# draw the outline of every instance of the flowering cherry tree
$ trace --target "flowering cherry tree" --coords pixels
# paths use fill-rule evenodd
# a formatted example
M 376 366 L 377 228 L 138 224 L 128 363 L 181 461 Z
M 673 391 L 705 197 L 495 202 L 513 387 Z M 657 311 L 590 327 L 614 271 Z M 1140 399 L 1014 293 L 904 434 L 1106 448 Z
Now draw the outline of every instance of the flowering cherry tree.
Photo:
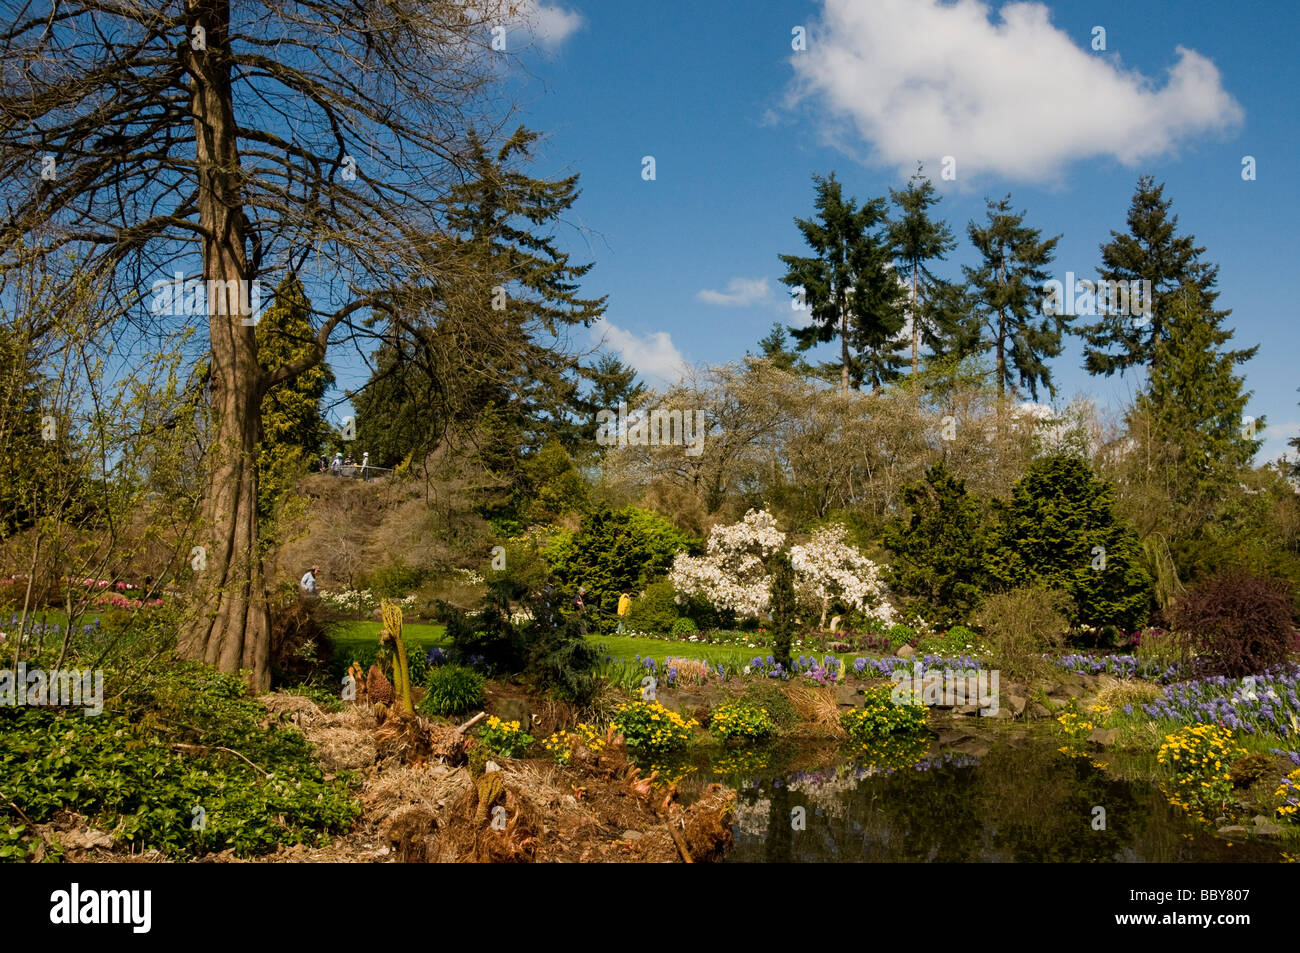
M 800 595 L 821 605 L 820 625 L 824 627 L 832 601 L 838 599 L 887 625 L 896 622 L 895 611 L 888 599 L 878 566 L 847 542 L 847 532 L 843 524 L 833 524 L 816 531 L 808 543 L 791 547 L 790 554 L 796 578 L 796 587 Z

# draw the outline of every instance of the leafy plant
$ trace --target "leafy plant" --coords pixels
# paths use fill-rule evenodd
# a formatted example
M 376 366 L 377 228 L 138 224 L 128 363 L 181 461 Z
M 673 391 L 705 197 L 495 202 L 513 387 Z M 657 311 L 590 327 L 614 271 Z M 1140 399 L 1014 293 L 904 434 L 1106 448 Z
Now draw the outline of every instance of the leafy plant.
M 988 596 L 975 621 L 984 632 L 992 663 L 1012 677 L 1031 677 L 1045 670 L 1048 664 L 1044 656 L 1045 651 L 1063 646 L 1068 627 L 1069 597 L 1064 592 L 1033 586 L 1027 586 Z
M 671 632 L 674 636 L 688 636 L 696 634 L 700 631 L 695 622 L 691 619 L 687 617 L 682 617 L 675 620 L 672 625 Z
M 1199 724 L 1182 728 L 1166 736 L 1157 756 L 1158 762 L 1169 770 L 1171 776 L 1161 787 L 1171 803 L 1203 821 L 1208 821 L 1221 812 L 1231 795 L 1232 787 L 1230 764 L 1246 752 L 1234 743 L 1233 732 L 1216 725 Z
M 624 736 L 628 749 L 643 755 L 661 755 L 677 750 L 685 746 L 689 740 L 695 723 L 668 709 L 658 702 L 635 701 L 622 706 L 611 719 L 611 724 Z
M 791 666 L 791 645 L 795 629 L 795 609 L 794 572 L 789 558 L 779 554 L 775 559 L 770 592 L 770 602 L 772 613 L 772 627 L 773 653 L 775 661 L 788 671 Z
M 775 723 L 766 709 L 754 706 L 742 701 L 725 703 L 712 710 L 709 729 L 725 741 L 756 741 L 768 737 L 775 729 Z
M 1191 654 L 1196 671 L 1201 675 L 1235 677 L 1260 673 L 1272 666 L 1286 661 L 1294 646 L 1293 603 L 1289 588 L 1284 582 L 1260 578 L 1245 572 L 1229 570 L 1194 586 L 1176 605 L 1170 615 L 1178 644 Z
M 483 676 L 469 668 L 457 665 L 443 665 L 433 669 L 429 675 L 428 690 L 420 705 L 420 710 L 427 715 L 446 716 L 463 713 L 483 706 L 485 698 L 484 692 L 485 682 Z
M 495 716 L 489 716 L 485 725 L 477 735 L 478 742 L 492 753 L 509 758 L 517 757 L 526 751 L 535 743 L 535 739 L 522 729 L 518 721 L 504 722 Z
M 878 686 L 866 691 L 863 707 L 847 710 L 841 716 L 841 724 L 854 742 L 864 747 L 884 737 L 895 734 L 907 734 L 923 731 L 928 723 L 927 708 L 917 703 L 896 704 L 891 697 L 894 690 L 893 686 Z

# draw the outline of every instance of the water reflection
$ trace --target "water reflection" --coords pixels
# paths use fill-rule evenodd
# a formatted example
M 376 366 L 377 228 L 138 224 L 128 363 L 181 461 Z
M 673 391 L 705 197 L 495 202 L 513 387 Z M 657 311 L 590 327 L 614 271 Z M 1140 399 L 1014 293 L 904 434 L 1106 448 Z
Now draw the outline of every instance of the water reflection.
M 803 745 L 726 752 L 696 766 L 682 786 L 694 790 L 716 779 L 739 789 L 734 847 L 727 859 L 733 862 L 939 861 L 944 862 L 1100 862 L 1277 861 L 1281 853 L 1270 844 L 1254 841 L 1229 844 L 1192 823 L 1168 803 L 1153 784 L 1113 780 L 1086 758 L 1072 757 L 1057 750 L 1059 738 L 1043 735 L 992 738 L 944 750 L 927 738 L 890 744 L 856 756 L 834 747 Z M 1094 807 L 1105 808 L 1105 829 L 1094 829 Z

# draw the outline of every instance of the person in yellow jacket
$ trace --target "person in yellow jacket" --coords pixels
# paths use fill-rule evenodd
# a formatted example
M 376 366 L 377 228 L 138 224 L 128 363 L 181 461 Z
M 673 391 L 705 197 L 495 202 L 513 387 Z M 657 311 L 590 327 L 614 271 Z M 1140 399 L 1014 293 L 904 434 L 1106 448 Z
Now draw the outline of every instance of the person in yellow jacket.
M 624 592 L 620 597 L 617 608 L 617 614 L 619 619 L 617 632 L 621 634 L 624 630 L 625 619 L 630 614 L 631 599 L 628 593 Z

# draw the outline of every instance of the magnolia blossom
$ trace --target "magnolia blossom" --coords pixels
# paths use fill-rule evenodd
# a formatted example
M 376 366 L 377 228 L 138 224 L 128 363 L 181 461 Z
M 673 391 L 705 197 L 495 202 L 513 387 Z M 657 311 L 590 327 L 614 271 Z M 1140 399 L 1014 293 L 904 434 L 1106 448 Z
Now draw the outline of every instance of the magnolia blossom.
M 878 566 L 846 541 L 847 532 L 843 524 L 834 524 L 816 531 L 808 543 L 791 547 L 790 553 L 798 590 L 805 596 L 819 602 L 822 608 L 821 626 L 823 626 L 832 600 L 838 599 L 887 625 L 896 622 L 893 606 L 888 602 Z
M 759 617 L 768 611 L 770 581 L 764 561 L 784 545 L 785 535 L 777 529 L 775 519 L 767 510 L 750 510 L 740 523 L 715 527 L 710 533 L 704 557 L 692 557 L 680 552 L 675 558 L 669 578 L 677 592 L 688 596 L 701 595 L 717 608 L 733 610 L 740 617 Z

